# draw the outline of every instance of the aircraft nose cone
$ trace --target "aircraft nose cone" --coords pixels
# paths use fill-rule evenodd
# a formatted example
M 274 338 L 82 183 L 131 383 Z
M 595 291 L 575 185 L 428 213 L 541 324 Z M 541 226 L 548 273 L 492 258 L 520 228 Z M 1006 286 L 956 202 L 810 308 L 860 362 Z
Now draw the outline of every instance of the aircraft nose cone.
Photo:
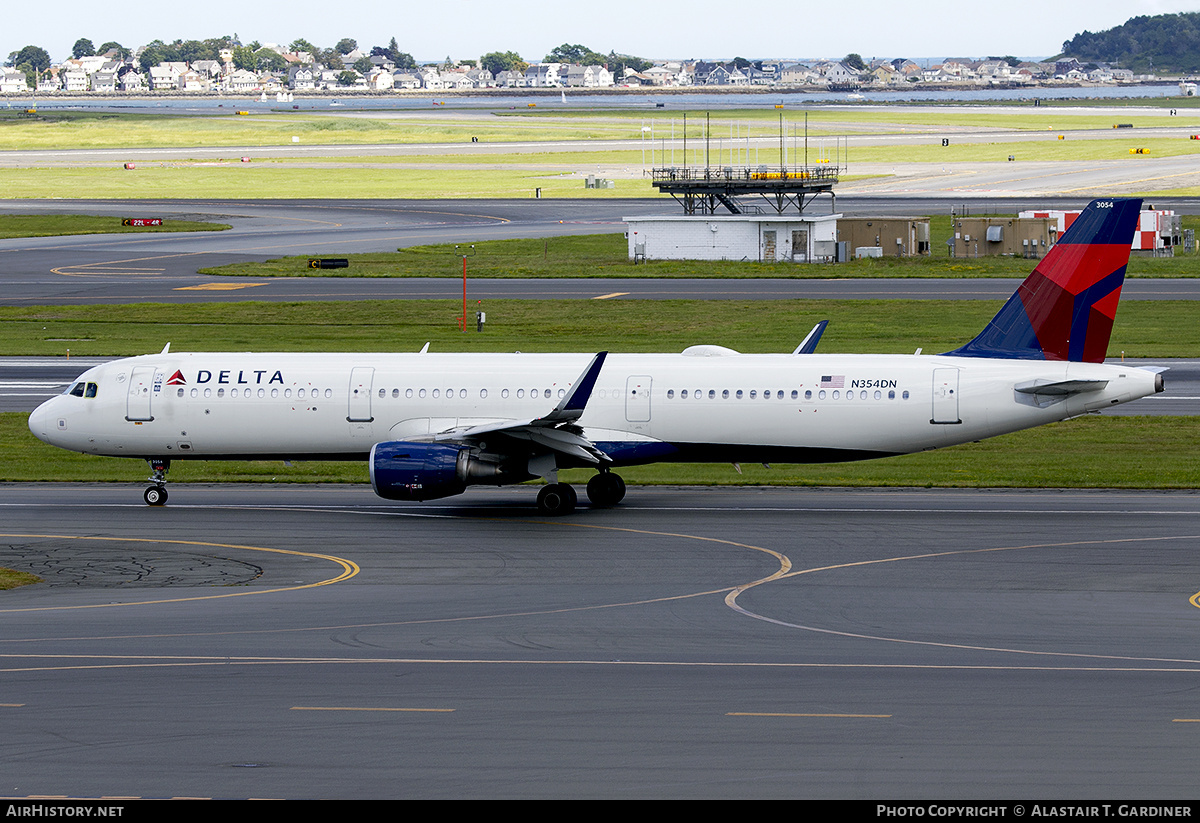
M 29 416 L 28 423 L 29 428 L 32 434 L 40 440 L 45 442 L 49 442 L 51 417 L 48 407 L 49 401 L 38 406 Z

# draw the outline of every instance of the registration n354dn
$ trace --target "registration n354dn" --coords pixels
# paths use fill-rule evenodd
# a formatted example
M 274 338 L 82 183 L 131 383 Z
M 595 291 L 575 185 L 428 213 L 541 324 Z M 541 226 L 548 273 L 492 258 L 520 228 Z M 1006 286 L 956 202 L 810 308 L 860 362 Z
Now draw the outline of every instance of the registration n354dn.
M 28 420 L 31 431 L 46 443 L 83 453 L 144 459 L 153 471 L 144 501 L 159 506 L 167 500 L 166 473 L 174 460 L 367 460 L 374 491 L 386 499 L 425 501 L 455 495 L 476 484 L 502 485 L 545 478 L 536 502 L 544 514 L 565 514 L 576 508 L 576 491 L 556 478 L 562 468 L 592 467 L 586 493 L 594 506 L 616 505 L 626 494 L 619 467 L 665 461 L 812 463 L 878 458 L 949 446 L 1046 424 L 1141 398 L 1164 389 L 1160 371 L 1104 362 L 1141 201 L 1111 198 L 1092 202 L 979 335 L 952 352 L 933 355 L 816 354 L 822 324 L 791 354 L 744 354 L 709 344 L 661 354 L 216 353 L 163 352 L 111 362 L 84 372 L 63 394 L 40 405 Z

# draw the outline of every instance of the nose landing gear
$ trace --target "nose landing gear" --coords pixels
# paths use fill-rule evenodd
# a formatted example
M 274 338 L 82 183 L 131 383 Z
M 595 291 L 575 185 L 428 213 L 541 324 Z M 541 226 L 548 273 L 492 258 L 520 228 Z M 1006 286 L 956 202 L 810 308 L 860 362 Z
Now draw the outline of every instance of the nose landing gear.
M 147 505 L 154 506 L 161 506 L 165 504 L 168 498 L 166 487 L 166 474 L 170 467 L 170 461 L 165 459 L 146 459 L 152 471 L 149 481 L 152 485 L 145 489 L 143 497 Z

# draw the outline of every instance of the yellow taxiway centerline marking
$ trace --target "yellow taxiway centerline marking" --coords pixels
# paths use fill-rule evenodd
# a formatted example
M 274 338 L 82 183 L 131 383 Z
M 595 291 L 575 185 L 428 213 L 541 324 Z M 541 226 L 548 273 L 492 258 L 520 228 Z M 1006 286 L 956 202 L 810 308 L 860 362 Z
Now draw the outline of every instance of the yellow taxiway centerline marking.
M 773 712 L 727 712 L 725 716 L 736 717 L 799 717 L 822 718 L 855 718 L 878 719 L 887 719 L 893 716 L 889 714 L 858 714 L 836 713 L 795 713 Z
M 0 610 L 0 613 L 89 609 L 158 604 L 216 599 L 308 589 L 337 583 L 355 576 L 359 573 L 360 567 L 354 562 L 330 555 L 299 551 L 242 545 L 160 538 L 108 537 L 75 535 L 33 534 L 0 534 L 0 537 L 120 542 L 157 543 L 261 552 L 330 561 L 342 568 L 341 574 L 315 583 L 223 594 L 123 602 L 112 602 L 86 605 L 21 608 Z
M 171 290 L 200 290 L 229 291 L 266 285 L 266 283 L 207 283 L 185 287 L 176 287 Z
M 447 713 L 454 712 L 456 709 L 438 708 L 397 708 L 375 707 L 327 707 L 293 706 L 289 710 L 308 711 L 358 711 L 381 712 L 407 712 L 430 713 Z

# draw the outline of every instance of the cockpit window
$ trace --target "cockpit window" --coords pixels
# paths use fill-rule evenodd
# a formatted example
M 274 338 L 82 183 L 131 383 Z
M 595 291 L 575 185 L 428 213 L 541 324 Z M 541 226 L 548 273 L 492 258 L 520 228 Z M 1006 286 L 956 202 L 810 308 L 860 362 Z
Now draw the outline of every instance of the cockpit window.
M 93 382 L 88 382 L 80 381 L 71 385 L 64 393 L 73 396 L 77 397 L 96 398 L 98 391 L 98 384 Z

